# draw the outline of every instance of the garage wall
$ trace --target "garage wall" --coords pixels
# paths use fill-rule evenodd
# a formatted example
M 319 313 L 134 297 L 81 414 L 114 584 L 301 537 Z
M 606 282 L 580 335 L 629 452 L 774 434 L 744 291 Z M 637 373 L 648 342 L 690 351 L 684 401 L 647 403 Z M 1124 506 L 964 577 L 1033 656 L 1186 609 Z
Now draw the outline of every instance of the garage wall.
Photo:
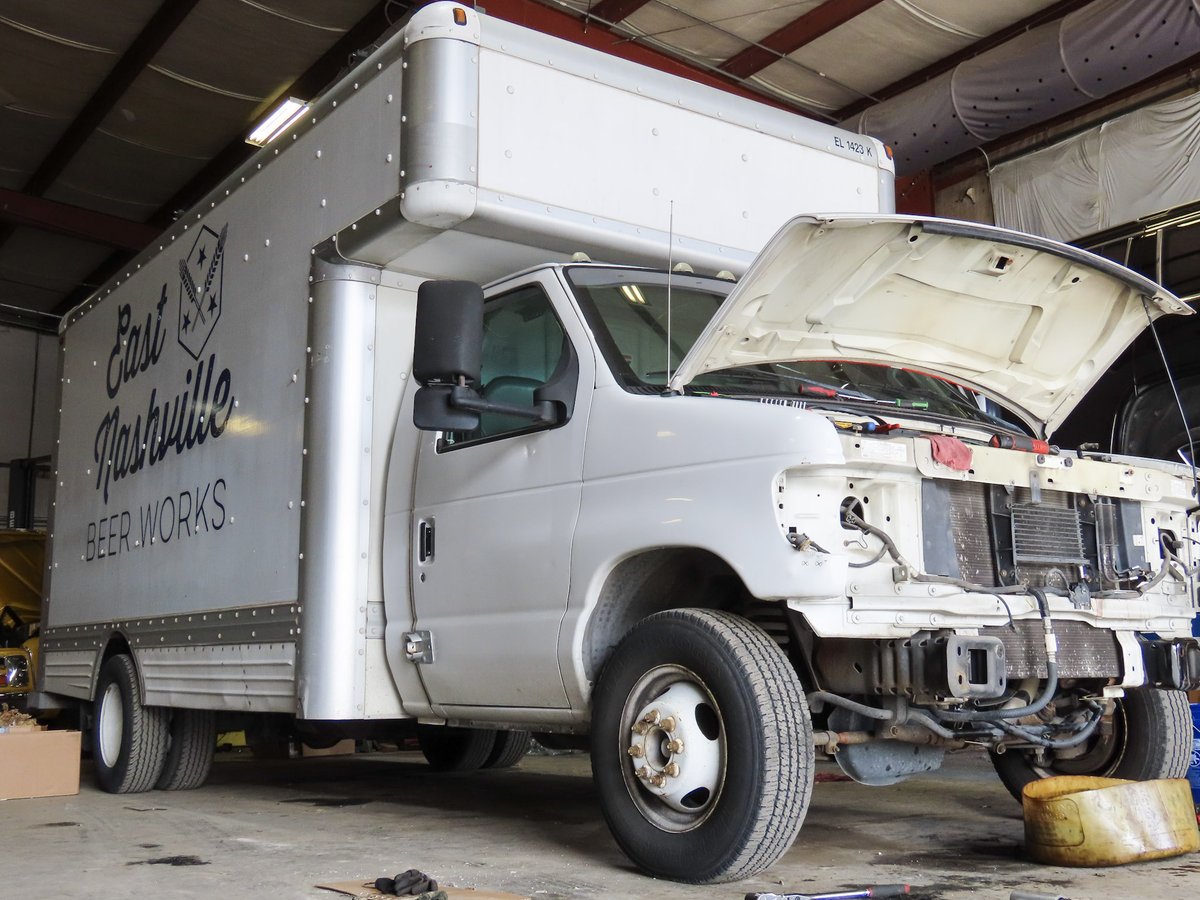
M 54 443 L 58 389 L 57 361 L 58 347 L 57 337 L 15 328 L 0 327 L 0 457 L 0 464 L 16 459 L 51 455 Z M 35 522 L 44 522 L 48 515 L 50 499 L 50 480 L 40 479 L 36 489 Z M 6 527 L 9 495 L 9 468 L 0 468 L 0 527 Z

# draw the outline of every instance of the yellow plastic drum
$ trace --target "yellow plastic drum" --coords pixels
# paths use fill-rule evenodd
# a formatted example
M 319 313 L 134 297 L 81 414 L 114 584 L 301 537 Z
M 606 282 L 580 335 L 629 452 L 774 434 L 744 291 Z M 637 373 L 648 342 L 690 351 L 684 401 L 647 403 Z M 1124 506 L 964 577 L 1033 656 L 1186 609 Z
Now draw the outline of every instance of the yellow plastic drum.
M 1109 866 L 1175 856 L 1200 850 L 1200 834 L 1188 782 L 1184 779 L 1156 780 L 1141 782 L 1086 776 L 1058 776 L 1032 782 L 1024 787 L 1023 800 L 1026 846 L 1030 857 L 1044 864 L 1079 867 Z

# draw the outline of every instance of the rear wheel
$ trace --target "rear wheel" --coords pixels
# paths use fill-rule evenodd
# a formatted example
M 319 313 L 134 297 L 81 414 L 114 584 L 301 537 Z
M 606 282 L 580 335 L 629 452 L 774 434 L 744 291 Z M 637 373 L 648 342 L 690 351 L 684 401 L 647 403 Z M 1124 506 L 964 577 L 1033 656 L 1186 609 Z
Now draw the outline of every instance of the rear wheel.
M 433 770 L 447 772 L 462 772 L 479 770 L 489 759 L 497 743 L 497 732 L 493 730 L 426 725 L 419 725 L 418 738 L 422 752 Z
M 1033 781 L 1056 775 L 1087 775 L 1128 779 L 1137 781 L 1185 777 L 1190 762 L 1192 724 L 1186 694 L 1180 691 L 1143 688 L 1127 691 L 1124 698 L 1117 700 L 1114 712 L 1102 721 L 1091 738 L 1081 748 L 1057 752 L 1048 750 L 1040 757 L 1035 750 L 1009 750 L 1002 754 L 991 753 L 992 762 L 1003 784 L 1016 799 L 1021 800 L 1023 787 Z
M 502 731 L 497 733 L 494 748 L 482 767 L 487 768 L 506 768 L 515 765 L 528 753 L 532 740 L 532 734 L 527 731 Z
M 93 751 L 97 781 L 102 789 L 111 793 L 135 793 L 149 790 L 155 786 L 162 773 L 167 753 L 169 709 L 143 706 L 135 667 L 130 656 L 119 654 L 107 659 L 101 670 L 94 704 Z
M 155 787 L 161 790 L 190 790 L 201 786 L 207 779 L 213 760 L 216 738 L 215 713 L 209 710 L 176 709 L 171 716 L 168 747 L 163 769 Z
M 624 638 L 604 668 L 595 690 L 592 727 L 592 766 L 604 815 L 618 844 L 633 861 L 650 874 L 691 883 L 711 883 L 746 878 L 770 866 L 791 846 L 804 818 L 812 791 L 814 751 L 807 704 L 795 673 L 783 652 L 765 632 L 738 616 L 710 610 L 680 609 L 649 616 Z

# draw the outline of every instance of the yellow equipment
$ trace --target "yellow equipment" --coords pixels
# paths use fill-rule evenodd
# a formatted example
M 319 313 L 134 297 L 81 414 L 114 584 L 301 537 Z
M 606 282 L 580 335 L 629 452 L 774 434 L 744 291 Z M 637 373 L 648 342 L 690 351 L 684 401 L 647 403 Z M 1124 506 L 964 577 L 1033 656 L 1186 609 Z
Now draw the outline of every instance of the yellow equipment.
M 25 531 L 0 531 L 0 697 L 24 694 L 33 689 L 37 663 L 38 646 L 37 629 L 40 620 L 42 575 L 44 570 L 45 546 L 45 533 Z

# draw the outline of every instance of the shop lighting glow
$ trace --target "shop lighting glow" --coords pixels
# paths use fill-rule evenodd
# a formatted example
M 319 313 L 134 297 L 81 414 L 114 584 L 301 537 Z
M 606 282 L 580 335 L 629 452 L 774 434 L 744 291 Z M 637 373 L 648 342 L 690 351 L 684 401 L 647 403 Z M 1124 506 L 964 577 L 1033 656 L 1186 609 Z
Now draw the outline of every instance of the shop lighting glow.
M 619 291 L 629 302 L 640 305 L 645 305 L 646 301 L 638 285 L 632 284 L 625 284 L 620 286 Z
M 282 133 L 305 113 L 308 107 L 306 102 L 293 98 L 288 98 L 279 104 L 246 138 L 246 142 L 256 146 L 263 146 Z

